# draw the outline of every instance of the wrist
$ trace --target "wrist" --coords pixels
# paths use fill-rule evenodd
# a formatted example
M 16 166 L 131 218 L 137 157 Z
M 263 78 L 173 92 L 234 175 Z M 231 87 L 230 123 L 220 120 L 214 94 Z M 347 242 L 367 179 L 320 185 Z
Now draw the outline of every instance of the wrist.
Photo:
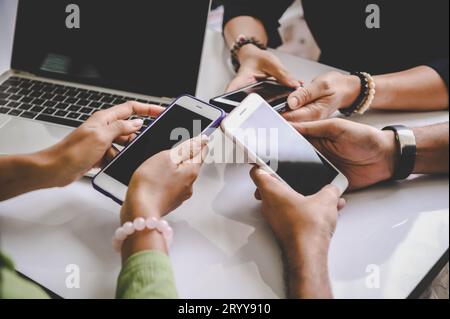
M 344 96 L 341 102 L 341 105 L 339 105 L 339 109 L 347 108 L 351 106 L 357 99 L 361 91 L 361 81 L 359 77 L 355 75 L 346 75 L 343 82 L 344 82 L 345 91 Z
M 139 217 L 147 218 L 152 217 L 159 219 L 163 216 L 161 211 L 156 202 L 151 199 L 151 195 L 139 189 L 130 188 L 127 194 L 126 199 L 122 207 L 121 214 L 121 223 L 123 224 L 128 221 L 132 221 Z
M 383 155 L 383 159 L 385 164 L 384 167 L 384 174 L 380 181 L 388 180 L 393 178 L 397 164 L 398 158 L 398 149 L 397 144 L 395 138 L 395 133 L 392 131 L 381 131 L 383 142 L 381 147 L 381 151 Z
M 288 267 L 287 269 L 289 278 L 288 293 L 291 298 L 327 298 L 332 297 L 331 288 L 329 284 L 328 265 L 328 255 L 331 237 L 318 234 L 314 234 L 310 236 L 302 236 L 297 239 L 293 253 L 286 254 Z
M 136 232 L 125 239 L 123 243 L 121 249 L 122 261 L 124 264 L 127 259 L 135 254 L 140 252 L 153 250 L 162 252 L 166 254 L 168 253 L 168 244 L 165 239 L 163 234 L 156 230 L 147 230 Z
M 320 259 L 327 258 L 328 251 L 331 241 L 332 236 L 331 232 L 321 231 L 308 231 L 310 232 L 301 231 L 298 236 L 294 238 L 289 242 L 283 244 L 283 250 L 286 257 L 290 265 L 295 265 L 297 260 L 303 260 L 308 257 L 313 257 L 313 255 L 315 259 Z
M 47 152 L 44 151 L 32 154 L 26 155 L 21 156 L 20 161 L 22 161 L 24 170 L 27 171 L 27 177 L 34 179 L 40 184 L 35 186 L 38 188 L 44 188 L 57 187 L 61 185 L 58 179 L 57 172 L 60 172 L 61 170 L 59 163 L 55 157 Z
M 250 61 L 254 62 L 257 58 L 257 56 L 263 52 L 265 52 L 263 50 L 259 48 L 255 45 L 250 43 L 242 47 L 238 52 L 236 56 L 240 63 L 243 64 Z

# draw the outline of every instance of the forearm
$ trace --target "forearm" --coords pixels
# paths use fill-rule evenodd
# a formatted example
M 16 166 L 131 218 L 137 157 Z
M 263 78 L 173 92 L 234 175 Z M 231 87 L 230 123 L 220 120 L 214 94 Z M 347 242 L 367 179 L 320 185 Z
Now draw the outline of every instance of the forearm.
M 417 148 L 417 152 L 416 163 L 414 171 L 415 174 L 428 174 L 449 173 L 449 123 L 444 123 L 425 127 L 415 128 L 413 129 L 416 140 Z
M 286 250 L 286 255 L 288 271 L 288 297 L 295 299 L 324 299 L 333 298 L 331 286 L 329 278 L 328 267 L 328 260 L 329 240 L 314 236 L 299 238 L 297 243 L 293 243 L 294 247 Z
M 53 170 L 54 165 L 50 158 L 43 153 L 34 153 L 36 154 L 0 157 L 0 202 L 28 192 L 40 189 L 54 186 L 53 177 L 55 173 Z
M 444 81 L 436 71 L 427 66 L 420 66 L 415 68 L 401 72 L 375 76 L 374 78 L 376 85 L 376 93 L 374 101 L 371 107 L 373 109 L 387 110 L 416 111 L 426 111 L 443 110 L 449 108 L 449 97 L 447 88 Z
M 261 21 L 255 18 L 247 16 L 241 16 L 233 19 L 229 21 L 226 25 L 224 29 L 224 33 L 226 41 L 229 47 L 232 48 L 235 42 L 239 35 L 244 35 L 248 37 L 253 37 L 258 40 L 266 46 L 268 42 L 268 38 L 267 33 L 264 26 Z

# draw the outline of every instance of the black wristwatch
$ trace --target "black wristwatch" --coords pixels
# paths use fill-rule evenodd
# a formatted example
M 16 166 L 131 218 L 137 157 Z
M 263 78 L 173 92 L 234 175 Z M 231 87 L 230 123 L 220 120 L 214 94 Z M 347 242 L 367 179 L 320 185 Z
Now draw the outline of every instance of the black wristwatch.
M 415 167 L 417 151 L 415 135 L 411 129 L 405 126 L 401 125 L 396 125 L 383 128 L 384 131 L 389 130 L 394 131 L 397 144 L 399 150 L 398 155 L 397 164 L 393 178 L 393 179 L 398 180 L 402 180 L 408 178 L 413 172 Z

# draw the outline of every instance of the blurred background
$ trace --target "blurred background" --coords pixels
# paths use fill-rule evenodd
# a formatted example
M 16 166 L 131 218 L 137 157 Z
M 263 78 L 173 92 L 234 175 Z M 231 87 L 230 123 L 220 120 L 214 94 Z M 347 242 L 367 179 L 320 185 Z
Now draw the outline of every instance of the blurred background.
M 300 0 L 295 0 L 290 8 L 280 20 L 281 26 L 280 31 L 284 44 L 279 49 L 284 52 L 312 60 L 318 60 L 320 55 L 320 51 L 308 27 L 306 22 L 303 18 L 303 11 Z M 213 4 L 209 22 L 209 27 L 217 31 L 222 31 L 223 12 L 223 8 L 222 4 L 227 0 L 213 0 Z

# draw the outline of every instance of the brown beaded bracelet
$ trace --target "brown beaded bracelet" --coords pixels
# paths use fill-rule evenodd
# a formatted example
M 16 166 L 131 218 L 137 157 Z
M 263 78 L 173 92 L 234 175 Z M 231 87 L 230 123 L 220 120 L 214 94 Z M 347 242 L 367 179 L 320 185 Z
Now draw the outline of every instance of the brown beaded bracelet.
M 267 47 L 254 37 L 249 38 L 243 35 L 240 35 L 235 42 L 232 49 L 231 50 L 231 59 L 233 67 L 236 73 L 237 72 L 238 72 L 241 66 L 238 58 L 238 54 L 240 50 L 241 49 L 245 46 L 250 44 L 254 45 L 260 49 L 263 50 L 267 50 Z

